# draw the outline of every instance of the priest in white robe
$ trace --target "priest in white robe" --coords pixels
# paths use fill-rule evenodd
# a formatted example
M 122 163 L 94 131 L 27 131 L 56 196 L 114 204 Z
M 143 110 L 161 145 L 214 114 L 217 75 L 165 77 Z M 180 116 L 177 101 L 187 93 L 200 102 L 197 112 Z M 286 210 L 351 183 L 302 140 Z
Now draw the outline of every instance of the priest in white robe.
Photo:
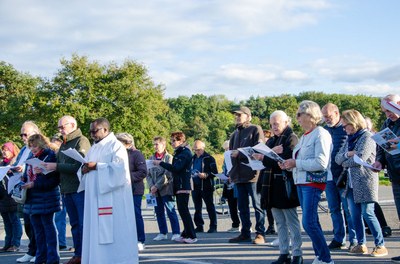
M 133 200 L 129 170 L 128 156 L 125 148 L 110 130 L 110 125 L 107 119 L 103 118 L 99 118 L 92 122 L 90 126 L 90 133 L 92 138 L 95 142 L 88 152 L 86 158 L 88 162 L 83 165 L 79 190 L 85 190 L 84 218 L 83 231 L 82 264 L 134 264 L 139 262 L 138 257 L 137 236 Z

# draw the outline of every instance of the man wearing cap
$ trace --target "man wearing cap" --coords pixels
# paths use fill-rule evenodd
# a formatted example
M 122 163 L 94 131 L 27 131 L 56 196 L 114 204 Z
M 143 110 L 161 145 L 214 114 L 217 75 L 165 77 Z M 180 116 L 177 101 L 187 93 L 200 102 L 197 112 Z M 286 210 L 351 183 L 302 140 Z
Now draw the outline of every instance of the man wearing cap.
M 252 147 L 264 141 L 263 131 L 260 126 L 257 126 L 250 123 L 251 119 L 251 112 L 249 108 L 243 106 L 234 111 L 236 128 L 232 134 L 229 143 L 229 150 L 231 150 L 232 168 L 229 173 L 230 180 L 235 183 L 238 193 L 238 208 L 240 212 L 240 217 L 242 224 L 241 234 L 237 237 L 233 238 L 229 240 L 230 243 L 249 242 L 251 241 L 251 234 L 250 229 L 252 224 L 250 219 L 249 196 L 251 197 L 253 207 L 255 211 L 256 223 L 255 228 L 256 232 L 256 236 L 252 243 L 257 244 L 265 243 L 265 228 L 264 224 L 265 220 L 265 215 L 260 205 L 260 194 L 257 190 L 257 182 L 259 174 L 259 171 L 255 171 L 242 163 L 248 163 L 247 157 L 236 149 L 246 147 Z
M 58 129 L 64 139 L 57 154 L 57 163 L 45 163 L 44 165 L 47 170 L 55 170 L 59 171 L 61 180 L 60 185 L 63 205 L 68 213 L 72 236 L 75 250 L 74 255 L 66 264 L 81 264 L 83 226 L 84 206 L 84 192 L 77 192 L 79 185 L 79 181 L 77 173 L 82 164 L 61 152 L 70 148 L 75 149 L 84 157 L 90 148 L 90 141 L 82 134 L 81 130 L 77 126 L 77 122 L 74 117 L 67 115 L 60 118 L 58 122 Z

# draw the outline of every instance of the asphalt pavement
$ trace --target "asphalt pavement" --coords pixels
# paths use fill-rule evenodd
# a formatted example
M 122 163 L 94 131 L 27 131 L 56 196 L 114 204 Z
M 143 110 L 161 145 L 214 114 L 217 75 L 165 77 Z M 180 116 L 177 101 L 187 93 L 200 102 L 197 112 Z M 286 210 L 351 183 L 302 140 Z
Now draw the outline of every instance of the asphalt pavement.
M 235 264 L 254 263 L 267 264 L 277 259 L 279 255 L 279 249 L 269 245 L 278 235 L 270 235 L 266 236 L 266 244 L 260 245 L 254 245 L 250 243 L 242 243 L 238 244 L 228 243 L 229 238 L 236 236 L 240 233 L 229 233 L 224 231 L 230 228 L 231 221 L 228 215 L 218 215 L 218 233 L 198 233 L 198 242 L 194 244 L 182 244 L 174 242 L 170 240 L 158 241 L 151 240 L 158 234 L 157 224 L 152 208 L 147 208 L 143 207 L 143 214 L 145 219 L 146 239 L 146 247 L 144 251 L 139 254 L 139 263 L 160 264 Z M 393 232 L 392 236 L 385 238 L 385 243 L 389 253 L 387 257 L 375 258 L 368 255 L 360 256 L 348 255 L 346 250 L 332 251 L 332 257 L 336 264 L 344 264 L 387 263 L 391 263 L 391 257 L 400 255 L 400 235 L 399 224 L 392 194 L 391 187 L 381 185 L 379 194 L 381 206 L 384 212 L 387 221 Z M 24 234 L 20 252 L 12 253 L 0 253 L 0 264 L 12 264 L 16 263 L 16 259 L 21 256 L 26 252 L 28 240 Z M 321 224 L 323 228 L 328 244 L 332 239 L 332 223 L 329 214 L 320 209 L 319 215 Z M 315 257 L 311 245 L 311 241 L 307 235 L 303 230 L 303 255 L 305 264 L 311 263 Z M 60 251 L 61 263 L 67 262 L 72 256 L 74 252 L 66 251 Z M 0 246 L 4 245 L 4 228 L 0 218 Z M 370 251 L 373 249 L 373 236 L 367 235 L 367 245 Z M 73 246 L 69 226 L 67 226 L 67 234 L 68 246 Z M 208 218 L 204 207 L 205 230 L 208 230 Z M 254 231 L 254 214 L 252 214 L 253 229 Z M 326 206 L 326 202 L 322 202 L 322 206 Z M 299 217 L 301 218 L 301 211 L 299 208 Z

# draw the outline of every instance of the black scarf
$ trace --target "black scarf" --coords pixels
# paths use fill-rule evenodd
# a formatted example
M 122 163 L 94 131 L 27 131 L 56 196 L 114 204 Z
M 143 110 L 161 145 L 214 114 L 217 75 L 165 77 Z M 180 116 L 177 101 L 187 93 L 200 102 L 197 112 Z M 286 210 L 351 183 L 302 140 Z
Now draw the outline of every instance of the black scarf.
M 350 151 L 354 150 L 356 144 L 358 140 L 367 130 L 368 129 L 361 129 L 352 135 L 349 135 L 347 140 L 348 146 L 348 151 Z

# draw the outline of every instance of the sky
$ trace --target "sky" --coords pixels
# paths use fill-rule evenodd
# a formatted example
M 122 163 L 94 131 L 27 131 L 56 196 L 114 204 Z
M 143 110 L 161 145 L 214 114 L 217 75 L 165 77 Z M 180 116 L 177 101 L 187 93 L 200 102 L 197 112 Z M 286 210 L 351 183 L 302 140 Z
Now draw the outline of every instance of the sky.
M 194 94 L 215 95 L 222 94 L 232 100 L 245 100 L 252 96 L 274 96 L 284 94 L 297 94 L 308 91 L 320 91 L 326 93 L 359 94 L 374 96 L 383 96 L 390 93 L 398 93 L 400 85 L 400 15 L 400 1 L 396 0 L 221 0 L 112 0 L 72 0 L 66 1 L 44 0 L 0 0 L 0 60 L 10 64 L 19 71 L 51 79 L 61 69 L 60 58 L 70 59 L 73 53 L 103 64 L 116 63 L 121 64 L 128 58 L 146 66 L 149 75 L 155 83 L 163 85 L 165 97 L 190 96 Z

